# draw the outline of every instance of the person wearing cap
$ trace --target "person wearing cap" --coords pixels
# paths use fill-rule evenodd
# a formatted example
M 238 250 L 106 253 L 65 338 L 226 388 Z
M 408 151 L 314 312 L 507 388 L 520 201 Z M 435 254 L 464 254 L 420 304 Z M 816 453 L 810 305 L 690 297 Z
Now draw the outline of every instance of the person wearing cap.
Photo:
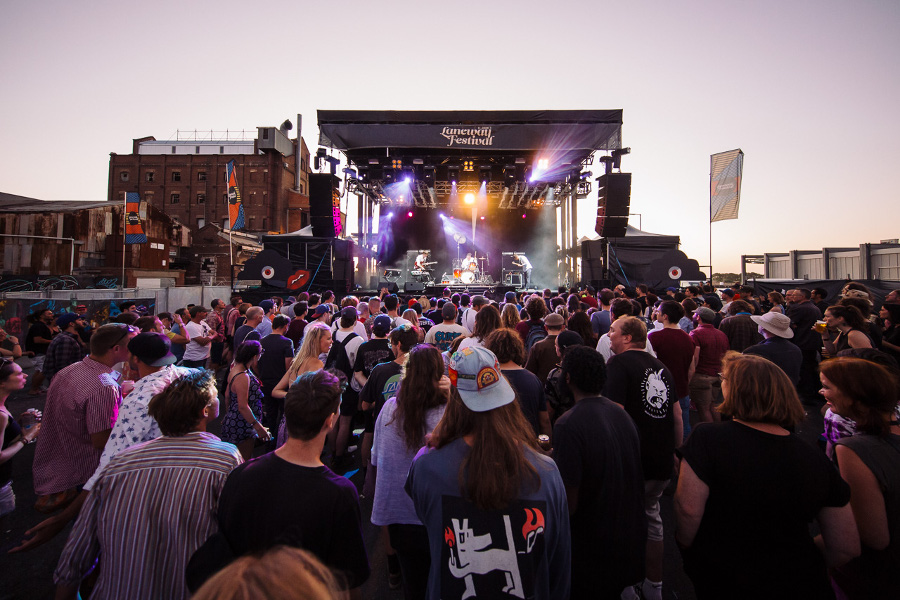
M 607 380 L 603 388 L 603 396 L 621 405 L 632 418 L 640 436 L 640 451 L 644 482 L 644 507 L 647 520 L 646 573 L 641 588 L 641 598 L 661 600 L 664 563 L 663 524 L 660 512 L 659 499 L 672 477 L 675 447 L 683 441 L 681 409 L 671 373 L 661 361 L 645 352 L 647 326 L 638 317 L 628 316 L 616 320 L 611 326 L 610 335 L 614 355 L 607 361 Z
M 443 352 L 447 351 L 454 340 L 460 336 L 468 336 L 470 332 L 464 327 L 457 324 L 457 307 L 451 302 L 447 302 L 441 310 L 443 322 L 431 328 L 426 335 L 424 342 L 436 346 Z
M 547 381 L 547 377 L 552 369 L 557 365 L 559 358 L 556 347 L 556 338 L 565 328 L 565 319 L 559 314 L 554 312 L 546 315 L 543 322 L 548 334 L 545 338 L 534 343 L 528 354 L 525 368 L 537 376 L 543 385 Z
M 318 322 L 323 323 L 330 326 L 331 314 L 328 305 L 322 304 L 318 304 L 312 312 L 312 319 L 309 323 Z
M 799 382 L 801 365 L 803 360 L 802 351 L 790 341 L 794 335 L 789 317 L 780 313 L 768 312 L 761 315 L 751 315 L 751 319 L 758 327 L 758 331 L 764 339 L 759 343 L 746 348 L 743 353 L 761 356 L 769 360 L 780 367 L 787 374 L 795 388 Z
M 716 314 L 716 318 L 713 324 L 717 328 L 724 315 L 721 312 L 723 306 L 722 301 L 716 293 L 710 293 L 702 295 L 702 306 L 709 308 Z
M 427 599 L 516 596 L 544 600 L 569 598 L 571 565 L 570 530 L 565 488 L 555 463 L 539 452 L 536 437 L 515 400 L 515 392 L 501 372 L 496 356 L 485 348 L 473 347 L 453 354 L 449 367 L 451 391 L 444 415 L 429 441 L 432 449 L 423 448 L 412 463 L 405 486 L 419 518 L 426 527 L 431 557 Z
M 56 324 L 60 331 L 52 340 L 46 351 L 43 372 L 48 381 L 52 381 L 53 376 L 64 368 L 82 359 L 85 355 L 85 351 L 77 331 L 84 326 L 83 318 L 74 313 L 64 313 L 56 318 Z
M 263 310 L 263 318 L 256 327 L 257 332 L 260 334 L 260 339 L 264 338 L 271 333 L 271 320 L 276 312 L 275 303 L 270 299 L 265 299 L 260 302 L 258 306 Z
M 369 336 L 366 331 L 364 323 L 361 319 L 356 307 L 354 306 L 346 306 L 340 310 L 339 315 L 343 315 L 348 309 L 352 309 L 355 314 L 355 321 L 353 326 L 353 330 L 362 340 L 363 343 L 368 340 Z M 331 325 L 331 329 L 333 333 L 339 329 L 340 317 L 336 317 Z
M 722 307 L 717 311 L 727 315 L 729 305 L 735 300 L 735 292 L 730 288 L 724 288 L 721 292 L 722 299 L 723 303 Z
M 349 383 L 342 395 L 339 420 L 335 435 L 334 456 L 334 464 L 336 469 L 341 469 L 347 465 L 350 457 L 346 455 L 352 420 L 358 410 L 359 396 L 362 386 L 354 377 L 353 369 L 359 347 L 366 341 L 364 329 L 362 337 L 355 329 L 357 325 L 361 325 L 357 319 L 358 315 L 355 306 L 348 306 L 341 309 L 339 322 L 340 327 L 332 334 L 333 342 L 325 363 L 326 368 L 334 368 L 339 371 L 345 376 Z
M 622 593 L 624 589 L 643 580 L 647 526 L 644 511 L 644 491 L 639 434 L 630 416 L 612 401 L 601 394 L 606 378 L 606 366 L 602 356 L 593 349 L 577 344 L 562 358 L 561 376 L 573 399 L 573 407 L 555 422 L 553 456 L 566 487 L 572 531 L 572 600 L 632 597 Z
M 228 474 L 242 462 L 235 447 L 206 432 L 207 424 L 218 416 L 218 402 L 214 375 L 208 371 L 192 370 L 167 386 L 150 400 L 147 411 L 157 422 L 162 436 L 134 447 L 114 457 L 104 469 L 89 495 L 65 546 L 54 574 L 57 598 L 75 598 L 82 579 L 102 555 L 102 564 L 92 598 L 157 598 L 178 599 L 190 597 L 184 578 L 188 560 L 204 541 L 218 530 L 216 507 Z
M 695 345 L 694 352 L 695 371 L 689 385 L 689 394 L 697 409 L 700 422 L 720 421 L 719 413 L 712 409 L 714 398 L 721 395 L 719 374 L 724 356 L 729 350 L 729 341 L 727 335 L 714 326 L 718 316 L 713 309 L 705 305 L 695 310 L 696 327 L 688 334 Z

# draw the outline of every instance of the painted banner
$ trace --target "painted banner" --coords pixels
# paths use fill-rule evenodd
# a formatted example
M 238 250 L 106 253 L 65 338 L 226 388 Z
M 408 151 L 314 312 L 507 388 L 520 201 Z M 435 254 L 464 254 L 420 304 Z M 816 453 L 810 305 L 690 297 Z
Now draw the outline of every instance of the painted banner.
M 743 160 L 744 153 L 739 149 L 711 155 L 710 184 L 710 220 L 713 222 L 738 218 Z
M 140 244 L 147 243 L 147 237 L 144 232 L 140 216 L 140 195 L 136 192 L 126 192 L 125 196 L 126 206 L 125 231 L 125 244 Z
M 234 159 L 227 163 L 226 168 L 227 196 L 229 215 L 229 229 L 236 231 L 244 228 L 245 224 L 244 213 L 239 190 L 237 183 Z

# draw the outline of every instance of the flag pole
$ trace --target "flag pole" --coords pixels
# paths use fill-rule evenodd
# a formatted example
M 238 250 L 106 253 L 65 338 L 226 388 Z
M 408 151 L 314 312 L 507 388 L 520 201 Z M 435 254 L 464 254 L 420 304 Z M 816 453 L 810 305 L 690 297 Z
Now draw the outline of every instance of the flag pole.
M 126 276 L 126 253 L 127 245 L 126 241 L 127 215 L 127 204 L 128 194 L 125 192 L 123 203 L 123 249 L 122 272 L 122 291 L 126 288 L 127 281 Z

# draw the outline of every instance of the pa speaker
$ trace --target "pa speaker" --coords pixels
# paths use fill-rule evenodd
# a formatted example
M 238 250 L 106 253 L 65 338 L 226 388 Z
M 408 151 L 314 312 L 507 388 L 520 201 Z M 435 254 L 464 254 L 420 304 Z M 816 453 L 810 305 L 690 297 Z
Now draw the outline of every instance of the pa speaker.
M 338 218 L 340 202 L 338 194 L 339 179 L 331 174 L 324 174 L 314 173 L 309 175 L 309 193 L 310 217 L 314 237 L 335 237 L 340 234 L 340 222 L 335 223 L 335 207 L 338 207 Z
M 624 237 L 626 233 L 630 208 L 631 173 L 609 173 L 598 178 L 598 204 L 595 230 L 600 236 L 608 238 L 613 237 Z
M 424 293 L 425 287 L 424 283 L 416 281 L 407 281 L 404 285 L 404 293 Z
M 385 287 L 389 293 L 396 294 L 399 292 L 399 288 L 398 283 L 384 280 L 380 280 L 378 284 L 378 291 Z

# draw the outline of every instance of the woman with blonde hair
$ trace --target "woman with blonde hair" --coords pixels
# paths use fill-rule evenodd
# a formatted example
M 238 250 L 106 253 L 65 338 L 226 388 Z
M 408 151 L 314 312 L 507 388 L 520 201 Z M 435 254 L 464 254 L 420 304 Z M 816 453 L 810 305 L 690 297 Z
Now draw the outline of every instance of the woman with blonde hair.
M 342 600 L 350 597 L 346 591 L 341 589 L 333 573 L 312 554 L 299 548 L 277 545 L 261 556 L 250 555 L 239 558 L 213 576 L 191 597 L 195 600 L 255 600 L 263 597 L 269 600 Z
M 289 388 L 300 374 L 307 372 L 321 370 L 325 365 L 320 358 L 323 354 L 327 356 L 332 344 L 332 333 L 328 325 L 321 322 L 312 322 L 304 329 L 304 336 L 289 368 L 272 392 L 272 398 L 283 399 Z
M 790 431 L 806 417 L 795 389 L 787 375 L 777 365 L 761 357 L 730 352 L 724 357 L 721 376 L 724 401 L 718 411 L 734 420 L 699 424 L 678 453 L 682 458 L 675 500 L 676 540 L 682 548 L 686 572 L 693 581 L 697 598 L 833 597 L 825 567 L 837 567 L 859 554 L 859 541 L 849 504 L 850 490 L 822 453 Z M 809 534 L 809 522 L 817 520 L 821 535 L 814 540 Z
M 515 303 L 504 303 L 501 313 L 501 327 L 506 328 L 515 329 L 520 320 L 519 310 Z

